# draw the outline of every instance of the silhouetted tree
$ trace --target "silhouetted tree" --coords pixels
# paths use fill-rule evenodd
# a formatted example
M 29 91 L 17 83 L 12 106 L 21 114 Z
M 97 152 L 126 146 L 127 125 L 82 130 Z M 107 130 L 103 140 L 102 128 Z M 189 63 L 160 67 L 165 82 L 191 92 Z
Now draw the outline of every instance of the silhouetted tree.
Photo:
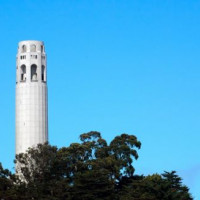
M 39 200 L 117 200 L 191 200 L 192 198 L 187 187 L 182 184 L 181 179 L 174 171 L 161 174 L 155 174 L 147 176 L 134 175 L 134 170 L 133 161 L 138 158 L 137 149 L 141 148 L 141 144 L 134 135 L 122 134 L 114 138 L 109 145 L 99 132 L 93 131 L 86 133 L 80 135 L 80 143 L 73 143 L 68 147 L 57 148 L 48 144 L 40 144 L 34 148 L 29 148 L 26 153 L 16 155 L 16 164 L 18 172 L 14 175 L 0 165 L 0 198 L 6 200 L 31 200 L 29 199 Z
M 159 199 L 166 200 L 192 200 L 192 198 L 189 192 L 188 188 L 181 183 L 181 178 L 177 175 L 175 171 L 171 171 L 173 172 L 165 172 L 165 173 L 161 175 L 157 174 L 150 175 L 145 177 L 145 176 L 124 177 L 120 183 L 118 193 L 119 191 L 120 200 L 138 199 L 141 200 L 161 200 Z

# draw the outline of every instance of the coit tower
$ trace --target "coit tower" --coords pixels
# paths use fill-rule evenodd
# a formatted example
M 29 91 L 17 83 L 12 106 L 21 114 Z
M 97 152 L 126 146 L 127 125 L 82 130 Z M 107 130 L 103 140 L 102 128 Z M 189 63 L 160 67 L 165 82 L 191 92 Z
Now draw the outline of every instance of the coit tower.
M 47 72 L 46 57 L 44 45 L 43 41 L 37 41 L 29 40 L 19 42 L 18 47 L 18 51 L 16 59 L 16 123 L 16 154 L 23 153 L 30 147 L 33 147 L 40 143 L 44 143 L 48 141 L 48 115 L 47 92 Z

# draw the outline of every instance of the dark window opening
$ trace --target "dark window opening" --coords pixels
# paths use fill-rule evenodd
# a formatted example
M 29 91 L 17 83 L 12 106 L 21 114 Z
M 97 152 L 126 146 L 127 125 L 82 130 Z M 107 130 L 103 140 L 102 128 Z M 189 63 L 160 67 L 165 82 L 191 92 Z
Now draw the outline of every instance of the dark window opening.
M 31 81 L 37 81 L 37 67 L 34 63 L 32 66 L 31 64 Z
M 46 81 L 45 76 L 45 67 L 46 66 L 42 65 L 42 69 L 41 80 L 45 82 Z
M 20 78 L 22 79 L 19 79 L 23 82 L 27 81 L 26 80 L 26 67 L 27 66 L 23 65 L 21 67 L 21 77 Z
M 31 58 L 36 59 L 37 59 L 37 55 L 31 55 Z

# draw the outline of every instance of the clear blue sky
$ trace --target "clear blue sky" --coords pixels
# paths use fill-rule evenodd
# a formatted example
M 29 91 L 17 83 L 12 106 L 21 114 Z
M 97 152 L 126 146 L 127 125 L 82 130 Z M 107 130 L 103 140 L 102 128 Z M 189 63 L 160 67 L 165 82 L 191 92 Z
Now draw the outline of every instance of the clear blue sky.
M 13 163 L 15 148 L 15 60 L 17 49 L 17 43 L 22 40 L 41 40 L 45 42 L 48 59 L 49 120 L 49 139 L 51 144 L 61 147 L 78 141 L 79 134 L 93 130 L 100 131 L 103 137 L 109 141 L 117 135 L 122 133 L 135 134 L 142 143 L 142 148 L 139 152 L 140 157 L 134 164 L 138 174 L 161 173 L 165 170 L 176 170 L 184 179 L 184 183 L 188 185 L 196 199 L 200 199 L 200 11 L 200 0 L 194 0 L 109 0 L 47 0 L 22 0 L 18 1 L 0 0 L 0 38 L 1 82 L 0 86 L 1 96 L 0 101 L 1 105 L 0 110 L 0 160 L 4 166 L 10 169 L 14 167 Z

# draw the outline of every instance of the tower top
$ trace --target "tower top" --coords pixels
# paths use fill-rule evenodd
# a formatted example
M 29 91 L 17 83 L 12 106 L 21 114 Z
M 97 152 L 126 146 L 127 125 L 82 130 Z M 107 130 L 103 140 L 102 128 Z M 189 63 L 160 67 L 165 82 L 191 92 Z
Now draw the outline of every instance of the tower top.
M 19 42 L 18 48 L 16 66 L 17 64 L 17 71 L 16 84 L 22 85 L 31 84 L 46 84 L 47 79 L 46 72 L 46 55 L 44 47 L 44 41 L 28 40 L 27 41 L 23 41 Z
M 18 44 L 18 53 L 34 52 L 39 52 L 44 53 L 44 43 L 43 41 L 31 40 L 27 40 L 23 41 L 20 41 Z

